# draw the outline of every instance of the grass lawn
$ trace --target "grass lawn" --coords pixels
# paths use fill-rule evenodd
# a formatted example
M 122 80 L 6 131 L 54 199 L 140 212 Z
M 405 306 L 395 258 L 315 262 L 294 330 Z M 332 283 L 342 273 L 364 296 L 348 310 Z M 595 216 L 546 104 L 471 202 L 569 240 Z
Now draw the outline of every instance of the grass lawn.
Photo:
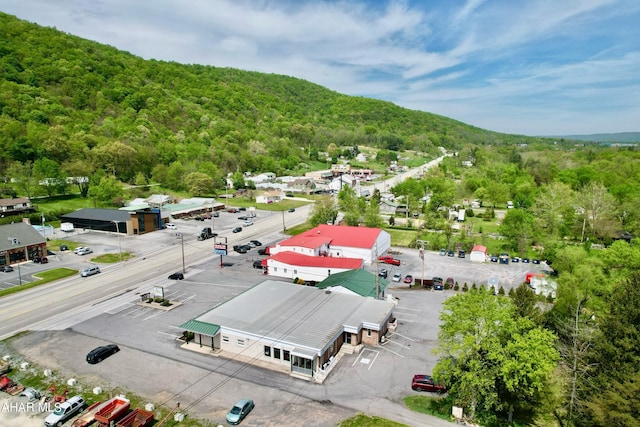
M 416 412 L 427 414 L 446 420 L 451 420 L 451 416 L 450 416 L 453 404 L 451 400 L 446 397 L 438 398 L 434 398 L 426 396 L 410 395 L 412 396 L 407 396 L 403 399 L 406 406 L 410 409 Z
M 408 427 L 407 425 L 399 423 L 379 417 L 375 416 L 369 416 L 362 414 L 358 414 L 358 415 L 343 421 L 339 425 L 339 427 Z
M 77 274 L 77 270 L 65 268 L 56 268 L 58 269 L 48 270 L 32 275 L 40 279 L 36 281 L 28 283 L 18 286 L 14 286 L 8 289 L 0 290 L 0 297 L 8 295 L 32 288 L 57 280 Z

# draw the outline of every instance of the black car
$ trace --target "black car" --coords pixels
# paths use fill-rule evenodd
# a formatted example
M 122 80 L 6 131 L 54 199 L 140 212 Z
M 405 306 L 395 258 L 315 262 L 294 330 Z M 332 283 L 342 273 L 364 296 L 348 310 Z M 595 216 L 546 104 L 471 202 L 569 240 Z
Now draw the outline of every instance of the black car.
M 9 265 L 5 265 L 5 266 L 0 267 L 0 271 L 5 272 L 10 272 L 14 271 L 14 269 L 13 267 Z
M 35 256 L 34 258 L 33 256 L 33 262 L 36 263 L 44 264 L 48 263 L 48 258 L 46 257 Z
M 521 261 L 522 259 L 522 263 L 530 263 L 530 259 L 528 258 L 522 258 Z
M 252 245 L 255 247 L 263 246 L 261 245 L 263 244 L 259 241 L 255 240 L 251 240 L 250 243 Z
M 493 262 L 498 262 L 498 256 L 494 255 L 491 255 L 490 257 L 490 261 Z
M 175 280 L 183 280 L 184 278 L 184 277 L 183 273 L 179 272 L 176 272 L 168 276 L 168 279 Z
M 292 213 L 290 212 L 295 212 L 295 208 L 290 208 L 289 207 L 288 212 Z
M 533 259 L 533 264 L 540 264 L 540 260 L 538 259 Z
M 66 244 L 62 244 L 61 246 L 60 244 L 60 251 L 66 251 L 68 250 L 68 246 Z
M 455 255 L 454 251 L 453 250 L 449 250 L 451 251 L 448 251 L 447 256 L 452 257 L 456 256 Z
M 234 233 L 238 233 L 242 231 L 242 227 L 236 227 L 231 231 Z
M 253 262 L 253 268 L 256 269 L 261 269 L 262 267 L 262 260 L 257 260 Z
M 89 352 L 86 357 L 87 363 L 94 364 L 98 363 L 112 355 L 120 351 L 118 345 L 113 344 L 109 344 L 109 345 L 97 347 Z
M 239 220 L 243 221 L 248 220 L 248 217 L 243 215 L 244 216 L 239 216 L 238 219 Z
M 379 271 L 378 276 L 386 279 L 388 276 L 388 271 L 384 268 Z
M 233 250 L 239 253 L 244 254 L 248 252 L 251 248 L 247 245 L 234 245 L 233 248 Z

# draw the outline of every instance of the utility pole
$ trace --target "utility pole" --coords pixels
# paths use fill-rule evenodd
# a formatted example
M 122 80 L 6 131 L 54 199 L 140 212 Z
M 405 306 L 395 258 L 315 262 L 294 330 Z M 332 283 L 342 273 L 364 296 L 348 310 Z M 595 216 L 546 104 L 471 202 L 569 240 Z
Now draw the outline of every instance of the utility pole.
M 185 263 L 184 244 L 184 240 L 183 233 L 180 233 L 182 250 L 182 256 L 183 274 L 187 273 L 186 272 Z
M 417 238 L 416 242 L 418 246 L 419 245 L 420 249 L 419 250 L 419 255 L 422 261 L 422 270 L 421 283 L 424 283 L 424 271 L 425 267 L 424 258 L 424 251 L 425 245 L 429 243 L 428 241 L 422 240 L 418 240 Z
M 283 209 L 282 211 L 282 219 L 283 229 L 283 233 L 286 233 L 285 218 L 285 213 Z
M 376 276 L 375 280 L 376 286 L 376 297 L 374 298 L 378 299 L 379 297 L 379 278 L 380 280 L 379 271 L 378 252 L 377 244 L 376 242 L 375 249 L 375 254 L 376 272 Z

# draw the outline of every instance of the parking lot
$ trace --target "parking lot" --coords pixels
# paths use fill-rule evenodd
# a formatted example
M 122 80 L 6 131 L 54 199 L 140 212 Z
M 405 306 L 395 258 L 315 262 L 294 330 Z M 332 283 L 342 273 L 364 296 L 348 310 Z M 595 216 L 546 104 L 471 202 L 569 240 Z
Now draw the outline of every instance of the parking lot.
M 387 291 L 400 301 L 393 312 L 398 321 L 397 331 L 388 334 L 380 345 L 366 348 L 358 354 L 344 356 L 322 385 L 313 384 L 236 360 L 230 360 L 182 349 L 180 324 L 230 299 L 266 278 L 259 269 L 253 269 L 253 261 L 263 258 L 253 249 L 246 254 L 231 253 L 225 257 L 226 267 L 220 268 L 219 258 L 213 255 L 202 261 L 187 264 L 185 280 L 169 281 L 165 275 L 140 282 L 135 290 L 98 302 L 81 312 L 16 340 L 15 345 L 27 358 L 39 364 L 91 382 L 141 394 L 155 403 L 171 406 L 177 402 L 196 415 L 221 423 L 230 405 L 240 398 L 249 397 L 256 401 L 257 407 L 243 423 L 247 425 L 334 425 L 358 412 L 381 416 L 411 425 L 441 425 L 438 420 L 408 411 L 400 401 L 402 395 L 415 394 L 410 387 L 411 377 L 417 373 L 430 373 L 438 358 L 433 351 L 436 345 L 442 302 L 455 291 L 432 291 L 419 288 L 409 289 L 405 283 L 391 283 Z M 389 269 L 389 279 L 396 272 L 417 278 L 452 277 L 460 284 L 487 283 L 490 278 L 497 277 L 506 290 L 523 282 L 526 271 L 537 271 L 541 266 L 530 264 L 473 263 L 467 258 L 441 256 L 436 252 L 424 252 L 424 262 L 415 249 L 394 248 L 394 256 L 401 260 L 400 266 L 376 264 L 365 267 L 374 274 L 382 267 Z M 121 237 L 122 249 L 134 251 L 138 257 L 155 256 L 165 247 L 180 244 L 173 230 L 163 230 L 146 236 Z M 109 234 L 79 232 L 69 238 L 91 246 L 96 254 L 118 249 L 118 237 Z M 84 360 L 86 353 L 96 346 L 111 342 L 118 343 L 123 351 L 97 365 L 88 365 Z M 176 303 L 174 309 L 166 311 L 139 304 L 142 293 L 150 292 L 156 286 L 163 286 L 166 298 Z M 204 225 L 202 221 L 176 220 L 177 231 L 189 237 L 184 244 L 210 246 L 210 242 L 198 242 L 195 237 Z M 224 213 L 213 231 L 226 233 L 238 224 L 237 214 Z M 275 228 L 256 236 L 244 235 L 240 237 L 247 241 L 257 236 L 265 246 L 285 238 Z M 71 253 L 65 253 L 57 262 L 83 265 L 86 261 Z

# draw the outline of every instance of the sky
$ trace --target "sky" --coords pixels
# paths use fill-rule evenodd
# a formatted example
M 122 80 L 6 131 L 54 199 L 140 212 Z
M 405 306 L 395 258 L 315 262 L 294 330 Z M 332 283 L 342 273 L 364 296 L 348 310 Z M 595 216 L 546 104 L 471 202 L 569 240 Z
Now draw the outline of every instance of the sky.
M 155 59 L 287 75 L 300 78 L 345 94 L 385 100 L 406 108 L 440 114 L 487 130 L 524 135 L 570 135 L 640 131 L 640 0 L 225 0 L 0 0 L 0 10 L 22 19 L 116 47 L 146 59 Z

